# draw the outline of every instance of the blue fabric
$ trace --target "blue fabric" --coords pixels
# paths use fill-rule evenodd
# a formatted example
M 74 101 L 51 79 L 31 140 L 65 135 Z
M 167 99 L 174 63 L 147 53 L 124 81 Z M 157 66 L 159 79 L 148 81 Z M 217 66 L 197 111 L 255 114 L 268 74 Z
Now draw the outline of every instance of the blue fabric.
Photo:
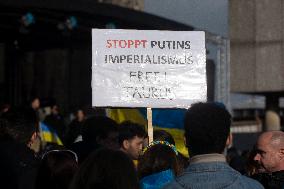
M 187 188 L 194 189 L 221 189 L 219 188 L 226 189 L 263 189 L 263 187 L 258 181 L 254 180 L 242 175 L 238 172 L 231 168 L 227 163 L 223 162 L 208 162 L 206 163 L 196 163 L 190 164 L 188 168 L 184 172 L 181 176 L 177 177 L 174 181 L 167 185 L 162 189 L 183 189 Z
M 174 175 L 172 170 L 169 169 L 158 173 L 157 173 L 147 176 L 141 179 L 140 182 L 141 189 L 158 189 L 162 188 L 162 187 L 170 182 L 174 179 Z
M 185 109 L 157 109 L 153 108 L 152 111 L 152 118 L 153 124 L 154 126 L 158 126 L 164 128 L 169 128 L 182 129 L 184 128 L 183 124 L 186 111 Z M 145 108 L 144 109 L 141 108 L 139 109 L 140 113 L 144 116 L 145 120 L 147 116 L 147 112 Z
M 46 142 L 55 143 L 57 143 L 59 145 L 63 145 L 61 140 L 55 130 L 51 127 L 50 127 L 44 123 L 42 122 L 40 122 L 41 139 Z

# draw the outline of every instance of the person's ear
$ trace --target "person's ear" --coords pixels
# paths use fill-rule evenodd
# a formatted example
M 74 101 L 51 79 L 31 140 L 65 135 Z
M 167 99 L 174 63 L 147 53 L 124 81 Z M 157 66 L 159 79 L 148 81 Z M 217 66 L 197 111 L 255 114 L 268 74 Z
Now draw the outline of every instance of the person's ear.
M 124 149 L 129 149 L 129 147 L 130 145 L 128 140 L 124 140 L 122 144 Z
M 227 138 L 226 143 L 226 147 L 228 147 L 232 144 L 233 140 L 233 136 L 232 133 L 230 133 Z
M 36 139 L 38 137 L 39 133 L 38 132 L 34 132 L 32 136 L 32 139 Z
M 34 132 L 31 137 L 30 141 L 33 142 L 36 140 L 39 135 L 37 132 Z
M 38 132 L 34 132 L 31 137 L 28 143 L 27 144 L 28 147 L 32 150 L 36 152 L 39 152 L 41 143 L 40 139 L 39 134 Z

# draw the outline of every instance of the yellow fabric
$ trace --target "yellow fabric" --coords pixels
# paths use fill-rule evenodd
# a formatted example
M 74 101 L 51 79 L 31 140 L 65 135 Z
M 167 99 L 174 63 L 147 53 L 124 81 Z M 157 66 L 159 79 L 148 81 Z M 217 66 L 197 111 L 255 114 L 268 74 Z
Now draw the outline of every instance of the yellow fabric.
M 120 123 L 126 120 L 132 121 L 132 122 L 144 125 L 145 127 L 147 124 L 147 122 L 137 109 L 108 109 L 107 111 L 108 117 L 109 117 L 114 120 Z
M 135 167 L 136 169 L 138 165 L 138 160 L 132 160 Z
M 147 121 L 140 113 L 138 109 L 108 109 L 107 111 L 108 117 L 120 123 L 126 120 L 133 121 L 131 122 L 137 123 L 142 125 L 147 126 Z M 184 142 L 184 131 L 180 129 L 164 128 L 153 126 L 155 131 L 155 129 L 160 129 L 165 130 L 170 133 L 173 137 L 175 141 L 177 150 L 181 153 L 187 157 L 189 157 L 187 148 L 185 147 Z
M 182 154 L 187 157 L 189 157 L 188 153 L 188 149 L 186 147 L 184 143 L 184 131 L 180 129 L 165 128 L 157 127 L 155 125 L 154 130 L 160 129 L 158 130 L 164 130 L 170 133 L 173 137 L 175 141 L 175 145 L 178 151 Z
M 59 137 L 54 134 L 50 133 L 51 132 L 42 131 L 41 134 L 41 139 L 46 142 L 48 142 L 55 143 L 59 145 L 63 145 L 63 144 Z

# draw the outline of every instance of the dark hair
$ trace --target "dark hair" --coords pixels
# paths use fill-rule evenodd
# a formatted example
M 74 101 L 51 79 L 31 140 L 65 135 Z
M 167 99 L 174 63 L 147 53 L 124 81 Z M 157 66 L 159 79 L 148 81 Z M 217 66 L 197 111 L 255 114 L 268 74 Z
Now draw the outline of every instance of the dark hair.
M 113 132 L 117 132 L 118 130 L 118 125 L 115 121 L 110 118 L 103 116 L 94 116 L 85 120 L 85 121 L 82 127 L 82 140 L 93 144 L 97 144 L 97 139 L 99 138 L 103 139 L 107 138 L 110 133 Z
M 136 136 L 140 138 L 145 138 L 147 135 L 143 126 L 139 124 L 131 122 L 132 121 L 125 121 L 120 124 L 119 131 L 119 145 L 122 146 L 124 140 L 128 140 L 132 139 Z
M 230 147 L 227 151 L 226 158 L 228 163 L 230 164 L 230 161 L 234 158 L 239 156 L 239 155 L 238 151 L 236 147 Z
M 255 157 L 257 153 L 257 149 L 256 144 L 255 144 L 252 149 L 248 152 L 246 159 L 247 160 L 246 162 L 245 169 L 248 176 L 253 177 L 251 176 L 256 175 L 258 174 L 260 169 L 261 169 L 261 165 L 256 161 L 254 160 L 254 156 Z
M 154 140 L 157 141 L 166 141 L 170 143 L 171 144 L 175 145 L 175 142 L 173 136 L 171 134 L 164 130 L 154 130 L 153 135 Z
M 229 136 L 231 121 L 231 116 L 229 112 L 223 107 L 218 104 L 214 103 L 196 103 L 191 106 L 186 113 L 184 125 L 185 131 L 186 142 L 189 149 L 189 155 L 195 155 L 213 153 L 222 153 L 225 147 L 227 138 Z
M 12 108 L 6 112 L 2 114 L 1 119 L 2 119 L 1 124 L 1 130 L 4 132 L 16 141 L 20 143 L 27 144 L 30 140 L 34 132 L 38 131 L 38 125 L 36 113 L 32 110 L 27 108 Z
M 71 189 L 90 189 L 94 188 L 99 189 L 139 189 L 139 184 L 136 172 L 134 165 L 132 161 L 125 153 L 121 151 L 108 149 L 104 148 L 96 151 L 89 156 L 83 163 L 74 177 L 71 185 Z
M 138 176 L 140 179 L 146 176 L 163 171 L 170 169 L 172 169 L 175 175 L 177 176 L 181 172 L 181 168 L 178 162 L 178 159 L 176 154 L 171 147 L 167 146 L 163 144 L 155 144 L 146 150 L 142 156 L 140 158 L 138 162 Z
M 175 145 L 175 141 L 172 135 L 168 132 L 164 130 L 154 130 L 153 135 L 154 141 L 166 141 L 170 143 L 171 144 Z M 179 152 L 178 151 L 178 156 L 177 156 L 179 164 L 179 165 L 181 168 L 181 170 L 187 167 L 189 163 L 189 158 L 185 156 Z
M 73 152 L 66 150 L 53 150 L 48 152 L 44 155 L 39 167 L 36 179 L 35 186 L 36 189 L 68 189 L 74 175 L 78 168 L 78 166 L 76 156 Z

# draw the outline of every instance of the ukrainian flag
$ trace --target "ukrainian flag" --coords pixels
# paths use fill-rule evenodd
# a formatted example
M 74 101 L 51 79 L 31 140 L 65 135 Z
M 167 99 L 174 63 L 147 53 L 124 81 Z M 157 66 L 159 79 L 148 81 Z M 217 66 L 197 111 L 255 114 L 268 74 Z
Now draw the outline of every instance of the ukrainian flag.
M 184 117 L 186 110 L 182 109 L 152 109 L 152 119 L 154 130 L 156 129 L 160 129 L 165 130 L 171 134 L 175 140 L 176 146 L 179 152 L 188 157 L 188 151 L 184 144 L 184 134 L 183 123 Z M 147 115 L 146 110 L 145 108 L 141 108 L 139 109 L 107 109 L 107 115 L 111 118 L 115 120 L 119 123 L 123 122 L 123 121 L 127 120 L 147 126 Z
M 40 122 L 40 133 L 42 141 L 51 143 L 55 143 L 59 145 L 63 145 L 63 144 L 61 140 L 54 129 L 53 129 L 44 123 L 42 122 Z

